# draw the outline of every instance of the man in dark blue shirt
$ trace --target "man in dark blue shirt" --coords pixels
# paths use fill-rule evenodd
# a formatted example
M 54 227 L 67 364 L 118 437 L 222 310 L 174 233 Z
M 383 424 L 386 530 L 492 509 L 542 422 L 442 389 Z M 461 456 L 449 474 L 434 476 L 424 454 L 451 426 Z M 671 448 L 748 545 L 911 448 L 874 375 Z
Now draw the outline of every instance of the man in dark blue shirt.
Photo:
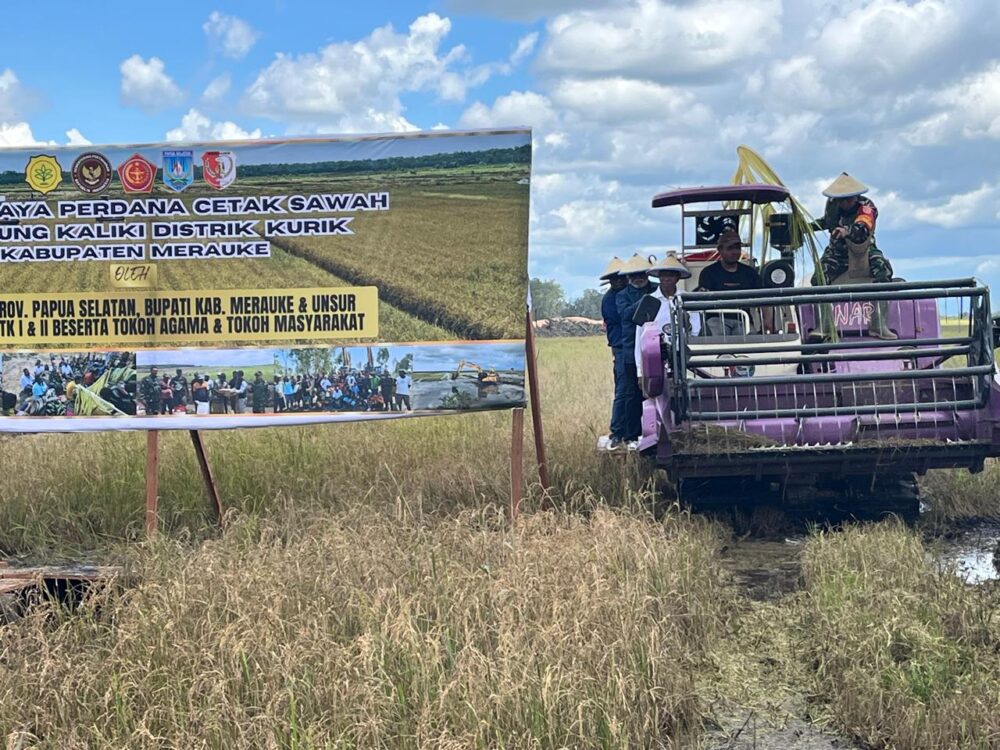
M 648 275 L 651 265 L 648 259 L 637 253 L 624 263 L 619 273 L 627 280 L 627 284 L 616 296 L 615 300 L 620 321 L 621 335 L 621 358 L 623 362 L 616 392 L 614 409 L 620 416 L 620 422 L 616 425 L 608 448 L 613 451 L 627 446 L 641 436 L 642 397 L 634 354 L 636 328 L 633 317 L 640 300 L 657 289 L 649 280 Z
M 621 327 L 621 320 L 617 310 L 616 299 L 617 293 L 627 285 L 626 277 L 618 275 L 623 262 L 616 256 L 611 260 L 603 273 L 599 277 L 602 283 L 608 283 L 609 287 L 602 299 L 602 316 L 605 328 L 608 345 L 612 350 L 613 358 L 613 373 L 615 392 L 617 392 L 618 383 L 624 363 L 621 345 L 622 332 Z M 621 417 L 614 408 L 615 400 L 613 399 L 610 429 L 610 435 L 601 440 L 609 443 L 614 436 Z

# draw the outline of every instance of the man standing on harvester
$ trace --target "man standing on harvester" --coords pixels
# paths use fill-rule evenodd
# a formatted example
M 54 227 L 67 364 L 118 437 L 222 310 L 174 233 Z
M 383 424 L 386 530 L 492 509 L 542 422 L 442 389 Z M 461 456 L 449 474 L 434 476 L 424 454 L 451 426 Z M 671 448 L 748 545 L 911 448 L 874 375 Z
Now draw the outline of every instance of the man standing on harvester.
M 870 190 L 867 186 L 844 172 L 822 192 L 827 198 L 824 216 L 812 224 L 812 230 L 829 230 L 831 241 L 820 258 L 825 284 L 837 283 L 837 279 L 848 271 L 851 252 L 858 254 L 867 252 L 868 264 L 871 280 L 876 283 L 892 282 L 893 270 L 889 262 L 878 248 L 874 236 L 878 210 L 871 200 L 862 195 Z M 869 331 L 870 336 L 890 340 L 898 337 L 887 328 L 887 304 L 881 301 L 873 310 Z M 812 285 L 818 285 L 820 281 L 818 272 L 812 279 Z

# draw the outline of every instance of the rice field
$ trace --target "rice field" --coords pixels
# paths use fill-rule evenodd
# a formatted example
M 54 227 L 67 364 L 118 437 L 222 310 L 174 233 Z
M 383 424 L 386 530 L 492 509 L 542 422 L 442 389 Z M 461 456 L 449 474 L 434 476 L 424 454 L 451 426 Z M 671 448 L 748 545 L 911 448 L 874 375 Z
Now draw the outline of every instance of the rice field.
M 125 578 L 74 614 L 44 606 L 0 630 L 0 735 L 9 747 L 400 748 L 688 748 L 753 747 L 989 748 L 999 730 L 997 587 L 968 585 L 934 562 L 918 531 L 887 522 L 834 532 L 814 531 L 795 546 L 776 538 L 797 567 L 788 587 L 765 599 L 752 598 L 731 572 L 730 559 L 741 543 L 732 527 L 673 508 L 657 520 L 650 512 L 650 477 L 637 462 L 597 457 L 592 445 L 608 424 L 611 367 L 603 340 L 590 338 L 540 341 L 541 391 L 553 485 L 549 512 L 537 485 L 531 486 L 517 524 L 508 520 L 510 414 L 493 412 L 392 422 L 206 433 L 205 439 L 230 519 L 226 533 L 215 532 L 186 434 L 161 434 L 161 535 L 145 542 L 142 527 L 144 437 L 130 433 L 0 437 L 0 551 L 22 560 L 85 559 L 122 564 Z M 823 727 L 839 744 L 796 745 L 806 725 Z M 996 464 L 981 475 L 980 491 L 996 498 Z M 533 476 L 529 429 L 525 470 Z
M 520 165 L 501 165 L 478 169 L 441 169 L 379 174 L 250 178 L 241 182 L 240 195 L 308 195 L 328 192 L 388 190 L 392 204 L 388 211 L 337 213 L 352 216 L 352 235 L 288 239 L 272 238 L 270 258 L 231 260 L 157 260 L 160 290 L 247 289 L 377 285 L 379 289 L 380 340 L 391 342 L 513 338 L 523 338 L 523 307 L 527 292 L 526 262 L 529 185 L 518 183 L 528 172 Z M 113 291 L 107 262 L 53 262 L 49 263 L 0 263 L 0 287 L 16 292 Z M 203 186 L 193 186 L 179 196 L 188 208 L 201 195 L 219 196 Z M 61 189 L 48 197 L 57 199 L 80 198 L 79 194 Z M 311 218 L 331 215 L 323 212 L 307 214 Z M 247 214 L 246 219 L 274 218 Z M 51 227 L 55 220 L 39 220 Z M 14 188 L 7 199 L 18 197 Z

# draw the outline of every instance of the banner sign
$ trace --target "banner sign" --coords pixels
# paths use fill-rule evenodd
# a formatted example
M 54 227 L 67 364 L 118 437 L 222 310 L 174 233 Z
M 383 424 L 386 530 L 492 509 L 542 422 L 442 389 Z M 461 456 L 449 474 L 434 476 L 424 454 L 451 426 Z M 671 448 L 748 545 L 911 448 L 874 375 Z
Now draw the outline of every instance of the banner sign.
M 383 418 L 521 406 L 524 402 L 524 324 L 530 167 L 530 130 L 507 130 L 178 144 L 0 149 L 0 431 L 24 432 L 105 429 L 202 429 Z

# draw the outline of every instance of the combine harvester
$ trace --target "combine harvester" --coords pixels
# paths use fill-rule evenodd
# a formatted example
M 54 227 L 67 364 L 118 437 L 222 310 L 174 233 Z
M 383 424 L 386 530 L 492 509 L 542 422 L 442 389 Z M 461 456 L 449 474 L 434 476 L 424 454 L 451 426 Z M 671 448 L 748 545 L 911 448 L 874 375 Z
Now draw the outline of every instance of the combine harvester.
M 681 252 L 693 275 L 687 287 L 694 290 L 701 269 L 713 260 L 717 235 L 726 226 L 739 230 L 751 253 L 743 259 L 758 268 L 765 288 L 750 291 L 684 292 L 670 300 L 670 323 L 659 329 L 651 321 L 660 307 L 659 299 L 645 298 L 638 311 L 641 387 L 645 396 L 639 450 L 667 473 L 682 500 L 699 508 L 716 509 L 768 504 L 783 508 L 789 515 L 875 517 L 891 512 L 912 520 L 920 511 L 915 475 L 946 466 L 981 472 L 986 458 L 1000 455 L 1000 386 L 995 378 L 994 351 L 998 339 L 986 289 L 972 279 L 874 284 L 868 275 L 867 252 L 841 277 L 821 286 L 796 285 L 796 256 L 806 243 L 818 258 L 807 215 L 784 186 L 757 182 L 671 191 L 653 197 L 653 207 L 681 207 Z M 712 315 L 741 321 L 737 334 L 707 336 Z M 887 327 L 896 338 L 877 335 Z M 765 319 L 774 333 L 763 332 Z

